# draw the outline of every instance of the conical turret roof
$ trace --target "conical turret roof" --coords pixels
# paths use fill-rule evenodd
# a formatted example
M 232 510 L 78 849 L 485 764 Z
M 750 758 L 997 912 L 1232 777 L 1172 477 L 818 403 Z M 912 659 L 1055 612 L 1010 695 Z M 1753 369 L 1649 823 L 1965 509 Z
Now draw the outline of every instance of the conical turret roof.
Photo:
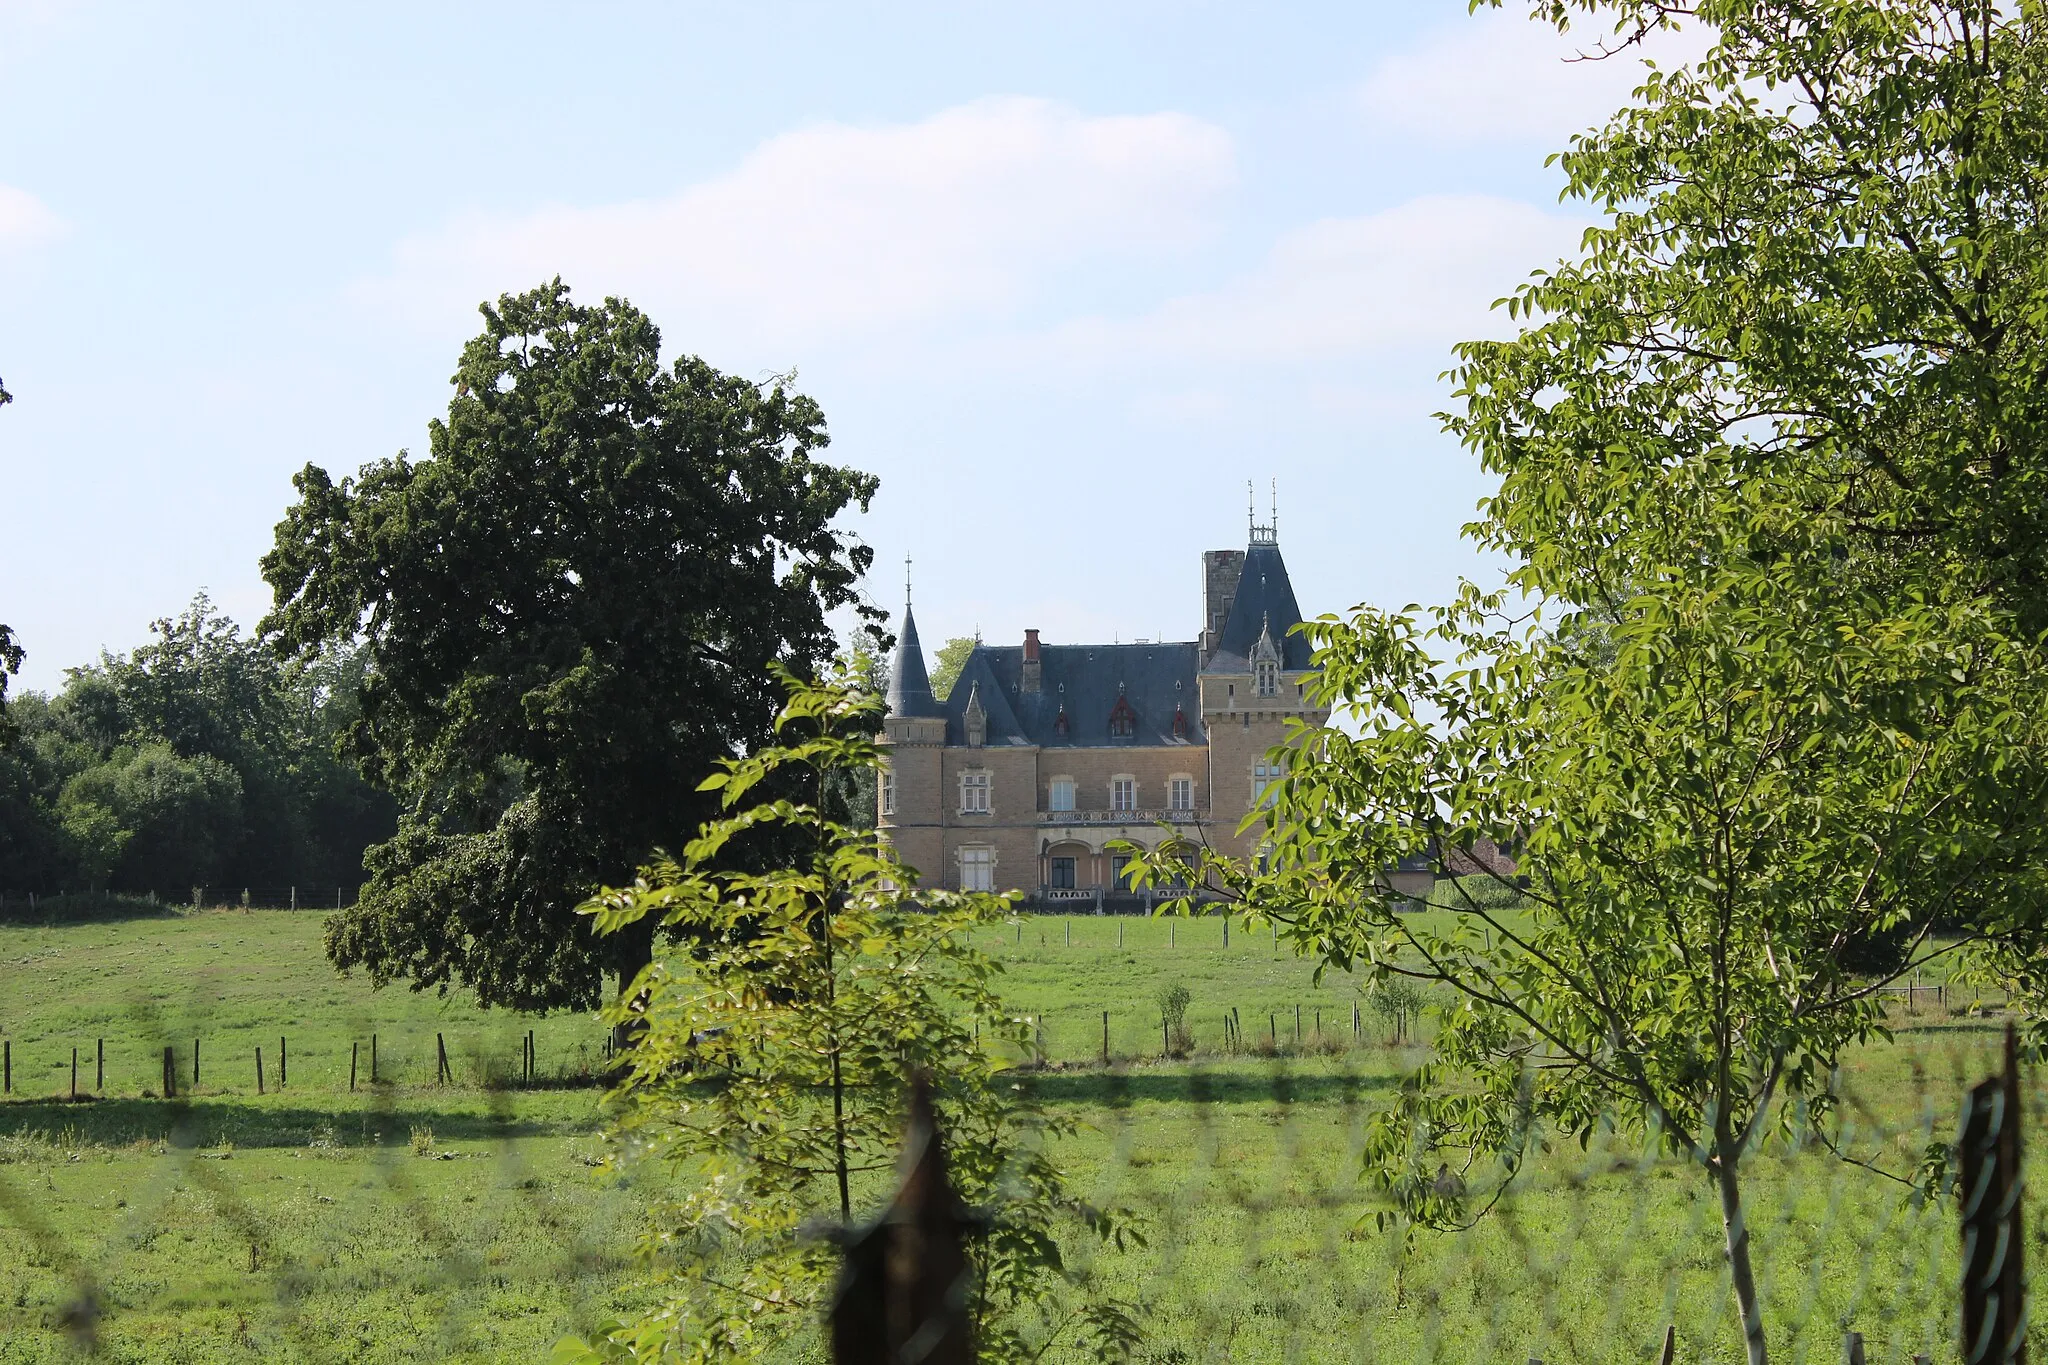
M 904 717 L 939 717 L 944 713 L 932 690 L 913 615 L 907 601 L 903 625 L 892 661 L 887 697 L 888 715 Z

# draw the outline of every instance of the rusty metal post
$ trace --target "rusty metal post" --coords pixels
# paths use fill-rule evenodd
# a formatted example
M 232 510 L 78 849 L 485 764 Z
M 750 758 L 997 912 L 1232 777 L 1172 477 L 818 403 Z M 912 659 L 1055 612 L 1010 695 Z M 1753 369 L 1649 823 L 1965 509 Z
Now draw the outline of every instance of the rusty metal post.
M 1965 1365 L 2026 1365 L 2026 1334 L 2021 1215 L 2022 1178 L 2020 1132 L 2021 1111 L 2015 1030 L 2009 1023 L 2005 1038 L 2004 1075 L 1983 1081 L 1967 1094 L 1959 1143 L 1962 1256 L 1962 1307 L 1961 1344 Z
M 829 1331 L 834 1365 L 973 1365 L 975 1357 L 970 1318 L 974 1276 L 964 1246 L 970 1224 L 967 1212 L 950 1182 L 928 1086 L 921 1079 L 914 1087 L 898 1192 L 888 1209 L 871 1225 L 843 1233 L 844 1256 L 829 1315 Z

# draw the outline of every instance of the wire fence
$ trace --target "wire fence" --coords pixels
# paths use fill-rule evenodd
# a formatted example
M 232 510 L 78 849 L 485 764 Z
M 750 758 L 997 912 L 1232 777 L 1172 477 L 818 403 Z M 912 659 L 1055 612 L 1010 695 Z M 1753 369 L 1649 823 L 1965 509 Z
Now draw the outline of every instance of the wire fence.
M 256 1057 L 183 1037 L 125 1044 L 118 1065 L 72 1097 L 69 1047 L 49 1038 L 12 1059 L 0 1146 L 0 1361 L 56 1361 L 90 1349 L 109 1359 L 417 1360 L 538 1358 L 556 1337 L 651 1305 L 650 1267 L 635 1254 L 666 1173 L 640 1169 L 601 1137 L 590 1085 L 604 1071 L 604 1038 L 583 1020 L 581 1053 L 522 1028 L 484 1027 L 380 1038 L 372 1081 L 368 1035 L 353 1040 L 354 1089 L 332 1038 L 299 1057 L 287 1038 L 265 1040 L 260 1098 Z M 1021 1311 L 1041 1360 L 1083 1360 L 1065 1328 L 1092 1295 L 1137 1305 L 1144 1361 L 1740 1361 L 1745 1353 L 1731 1300 L 1720 1209 L 1698 1166 L 1613 1128 L 1584 1145 L 1559 1141 L 1518 1175 L 1485 1218 L 1449 1234 L 1392 1224 L 1358 1168 L 1365 1127 L 1414 1059 L 1362 1018 L 1344 1017 L 1325 1046 L 1292 1048 L 1275 1010 L 1265 1048 L 1242 1044 L 1220 1016 L 1179 1049 L 1169 1029 L 1149 1054 L 1049 1056 L 1015 1074 L 1048 1106 L 1083 1120 L 1052 1152 L 1093 1204 L 1133 1210 L 1145 1240 L 1114 1249 L 1070 1228 L 1066 1287 Z M 1840 1073 L 1838 1110 L 1824 1123 L 1791 1122 L 1784 1140 L 1753 1157 L 1746 1194 L 1768 1336 L 1776 1360 L 1961 1361 L 1967 1163 L 1959 1139 L 1972 1086 L 2003 1071 L 2002 1019 L 1907 1008 L 1898 1001 L 1898 1040 L 1862 1049 Z M 2046 1219 L 2031 1190 L 2016 1202 L 2037 1265 Z M 2031 1076 L 2014 1091 L 2029 1126 L 2043 1122 L 2048 1096 Z M 815 1359 L 826 1347 L 823 1326 L 786 1358 Z M 1932 1153 L 1949 1173 L 1931 1198 L 1923 1178 Z
M 267 886 L 191 887 L 182 889 L 106 892 L 0 890 L 0 922 L 61 922 L 67 919 L 100 917 L 115 910 L 134 914 L 144 907 L 192 911 L 221 909 L 312 910 L 336 911 L 355 904 L 360 887 L 358 883 Z

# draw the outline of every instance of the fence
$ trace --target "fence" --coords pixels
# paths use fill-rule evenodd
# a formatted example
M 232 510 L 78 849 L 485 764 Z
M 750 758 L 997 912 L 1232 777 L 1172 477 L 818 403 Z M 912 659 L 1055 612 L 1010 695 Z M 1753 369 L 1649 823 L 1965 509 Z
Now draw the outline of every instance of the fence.
M 107 893 L 28 891 L 0 891 L 0 922 L 11 920 L 33 922 L 48 915 L 63 916 L 67 910 L 80 909 L 93 914 L 121 905 L 138 911 L 144 906 L 177 909 L 339 910 L 355 903 L 360 885 L 307 885 L 262 887 L 195 887 L 171 891 L 150 890 Z
M 179 1085 L 172 1097 L 14 1101 L 0 1112 L 0 1263 L 22 1266 L 0 1308 L 0 1360 L 59 1359 L 65 1337 L 139 1360 L 172 1325 L 213 1343 L 208 1359 L 533 1359 L 557 1336 L 645 1302 L 630 1249 L 657 1184 L 560 1114 L 587 1111 L 588 1094 L 517 1087 L 537 1069 L 523 1031 L 496 1089 L 462 1090 L 451 1067 L 413 1086 L 301 1076 L 296 1055 L 265 1099 L 285 1106 L 236 1117 L 231 1094 Z M 1080 1111 L 1091 1126 L 1057 1152 L 1093 1203 L 1136 1210 L 1147 1244 L 1114 1251 L 1075 1233 L 1062 1295 L 1028 1308 L 1048 1361 L 1082 1358 L 1060 1344 L 1061 1323 L 1092 1295 L 1140 1304 L 1145 1360 L 1739 1361 L 1716 1207 L 1687 1163 L 1613 1136 L 1551 1152 L 1476 1226 L 1453 1234 L 1376 1228 L 1377 1203 L 1356 1176 L 1359 1131 L 1393 1079 L 1365 1050 L 1305 1059 L 1225 1055 L 1020 1073 L 1048 1103 Z M 2016 1186 L 2018 1113 L 2040 1122 L 2043 1095 L 2007 1068 L 1993 1087 L 1971 1083 L 2000 1064 L 1999 1031 L 1959 1022 L 1871 1063 L 1831 1129 L 1800 1134 L 1756 1163 L 1751 1202 L 1772 1346 L 1779 1360 L 1992 1361 L 2015 1330 L 2021 1221 L 2039 1243 L 2041 1201 Z M 930 1260 L 870 1255 L 840 1297 L 900 1338 L 908 1302 L 937 1303 Z M 913 1141 L 929 1163 L 875 1229 L 928 1226 L 947 1198 L 930 1181 L 938 1144 Z M 1927 1200 L 1908 1184 L 1925 1148 L 1956 1140 L 1950 1195 Z M 839 1360 L 896 1359 L 854 1353 L 840 1333 Z

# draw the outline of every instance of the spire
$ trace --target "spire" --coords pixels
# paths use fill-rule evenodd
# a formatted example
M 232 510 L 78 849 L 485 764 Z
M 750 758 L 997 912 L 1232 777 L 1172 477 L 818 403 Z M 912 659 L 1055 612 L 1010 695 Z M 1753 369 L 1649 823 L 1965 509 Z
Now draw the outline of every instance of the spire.
M 1247 480 L 1248 542 L 1253 545 L 1265 544 L 1277 545 L 1277 478 L 1272 484 L 1272 511 L 1270 524 L 1261 525 L 1256 522 L 1253 483 Z
M 888 715 L 906 717 L 938 717 L 943 712 L 932 690 L 913 615 L 910 608 L 906 583 L 906 606 L 896 651 L 892 659 L 887 699 Z

